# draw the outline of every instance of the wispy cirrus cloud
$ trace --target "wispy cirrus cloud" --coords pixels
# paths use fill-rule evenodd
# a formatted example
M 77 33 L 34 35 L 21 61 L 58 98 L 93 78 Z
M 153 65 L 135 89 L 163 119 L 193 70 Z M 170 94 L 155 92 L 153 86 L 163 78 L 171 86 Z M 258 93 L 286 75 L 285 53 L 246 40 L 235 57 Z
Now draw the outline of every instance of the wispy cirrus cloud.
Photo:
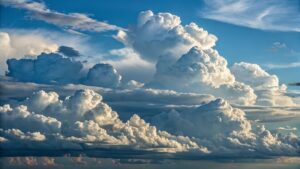
M 263 65 L 269 69 L 282 69 L 291 68 L 295 68 L 300 67 L 300 62 L 290 62 L 292 63 L 282 64 L 270 64 L 272 63 L 268 64 Z
M 289 31 L 300 32 L 300 20 L 299 1 L 288 1 L 272 0 L 268 1 L 248 0 L 204 0 L 204 6 L 200 12 L 200 16 L 204 18 L 215 20 L 236 25 L 258 29 L 264 30 L 279 31 Z
M 85 31 L 97 32 L 101 32 L 113 30 L 120 30 L 123 29 L 115 25 L 109 24 L 105 22 L 94 19 L 85 14 L 81 13 L 64 13 L 58 12 L 54 10 L 49 9 L 45 4 L 41 2 L 37 2 L 33 0 L 2 0 L 0 1 L 2 5 L 14 8 L 26 10 L 29 14 L 29 17 L 33 19 L 45 21 L 46 22 L 61 27 L 70 32 Z

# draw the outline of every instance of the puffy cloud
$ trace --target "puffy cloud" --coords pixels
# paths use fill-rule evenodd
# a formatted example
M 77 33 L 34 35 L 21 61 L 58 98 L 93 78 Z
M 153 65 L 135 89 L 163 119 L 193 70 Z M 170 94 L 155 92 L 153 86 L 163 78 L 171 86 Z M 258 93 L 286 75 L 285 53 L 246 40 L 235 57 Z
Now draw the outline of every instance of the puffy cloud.
M 299 137 L 293 134 L 287 135 L 281 135 L 277 133 L 272 133 L 263 126 L 257 126 L 252 122 L 246 118 L 245 114 L 242 110 L 232 107 L 229 103 L 222 99 L 217 99 L 190 111 L 180 113 L 174 110 L 168 113 L 163 113 L 158 115 L 152 119 L 152 123 L 160 128 L 175 134 L 184 134 L 191 137 L 195 137 L 198 139 L 198 143 L 205 146 L 214 153 L 218 155 L 224 155 L 228 154 L 246 152 L 250 155 L 294 155 L 298 154 L 300 140 Z
M 117 71 L 111 65 L 107 64 L 96 64 L 90 69 L 85 80 L 84 81 L 85 84 L 95 86 L 110 87 L 108 88 L 117 87 L 121 84 L 121 75 L 119 75 Z
M 19 59 L 21 60 L 11 59 L 7 60 L 8 67 L 8 71 L 7 76 L 10 76 L 22 81 L 36 82 L 41 83 L 78 83 L 83 66 L 82 63 L 65 58 L 58 54 L 50 53 L 52 54 L 42 54 L 37 57 L 37 59 Z
M 86 55 L 94 55 L 100 52 L 94 49 L 91 49 L 91 45 L 89 43 L 89 38 L 86 36 L 80 36 L 72 34 L 68 34 L 60 32 L 41 29 L 13 29 L 1 29 L 0 32 L 0 74 L 4 75 L 7 70 L 6 60 L 9 59 L 14 58 L 18 59 L 23 58 L 30 58 L 34 59 L 38 55 L 42 53 L 47 53 L 56 52 L 59 48 L 59 46 L 67 46 L 74 49 L 78 50 L 80 53 L 84 53 Z
M 258 96 L 257 99 L 256 104 L 260 105 L 275 106 L 293 106 L 295 105 L 292 98 L 288 96 L 285 96 L 287 86 L 283 84 L 279 86 L 279 80 L 277 76 L 275 75 L 271 75 L 261 68 L 259 65 L 242 62 L 240 63 L 236 63 L 232 66 L 231 70 L 235 77 L 237 81 L 243 82 L 244 83 L 250 86 L 254 89 L 255 94 Z
M 8 59 L 12 57 L 16 58 L 20 58 L 24 56 L 35 56 L 43 52 L 47 53 L 56 51 L 58 47 L 58 45 L 48 39 L 44 38 L 39 35 L 34 35 L 24 34 L 20 35 L 16 34 L 12 34 L 7 32 L 2 32 L 1 30 L 0 35 L 0 67 L 1 67 L 0 71 L 3 75 L 7 68 L 6 61 Z
M 40 114 L 33 113 L 28 111 L 26 106 L 22 105 L 14 108 L 12 108 L 8 105 L 3 105 L 5 106 L 1 107 L 0 106 L 1 128 L 6 129 L 15 128 L 19 128 L 23 130 L 24 131 L 35 131 L 38 127 L 40 131 L 47 132 L 60 132 L 61 122 L 54 118 L 45 116 Z
M 42 147 L 53 148 L 57 148 L 61 146 L 77 148 L 79 144 L 83 144 L 87 147 L 91 148 L 102 147 L 120 148 L 121 145 L 134 150 L 143 150 L 169 152 L 197 152 L 201 154 L 222 155 L 226 155 L 231 156 L 237 153 L 247 152 L 247 154 L 255 156 L 264 155 L 296 155 L 300 147 L 300 141 L 299 137 L 293 134 L 285 135 L 270 131 L 261 126 L 256 126 L 255 123 L 247 119 L 243 111 L 232 107 L 229 103 L 222 99 L 217 99 L 193 109 L 189 111 L 178 112 L 174 110 L 168 113 L 161 113 L 155 116 L 151 119 L 151 123 L 156 125 L 160 130 L 146 122 L 137 115 L 134 115 L 125 123 L 120 120 L 117 112 L 113 111 L 110 107 L 102 101 L 102 96 L 92 90 L 81 90 L 72 95 L 60 100 L 58 95 L 53 92 L 47 92 L 41 91 L 34 94 L 27 99 L 11 106 L 5 105 L 0 108 L 1 112 L 7 114 L 6 116 L 14 117 L 14 123 L 30 124 L 31 129 L 19 125 L 3 123 L 1 127 L 1 147 L 20 148 L 37 148 Z M 49 126 L 54 124 L 55 119 L 61 123 L 60 131 L 54 130 L 43 130 L 43 126 Z M 29 121 L 36 115 L 52 118 L 52 123 L 48 120 L 39 120 L 39 125 L 32 125 L 34 121 Z M 24 108 L 21 113 L 20 107 Z
M 25 133 L 23 132 L 19 129 L 8 129 L 6 130 L 0 129 L 0 133 L 9 140 L 14 140 L 23 142 L 22 141 L 22 140 L 29 141 L 39 141 L 37 142 L 44 141 L 46 139 L 45 135 L 44 135 L 39 132 L 27 132 Z M 4 144 L 6 143 L 5 141 Z M 15 145 L 18 146 L 20 145 Z
M 47 8 L 47 7 L 44 3 L 31 1 L 32 0 L 2 0 L 1 5 L 7 6 L 28 11 L 31 18 L 44 21 L 51 24 L 61 27 L 65 29 L 71 29 L 71 31 L 79 30 L 81 31 L 85 31 L 100 32 L 112 30 L 118 30 L 123 29 L 117 26 L 109 24 L 105 22 L 98 21 L 89 17 L 88 15 L 80 13 L 71 13 L 67 14 L 55 11 L 52 10 Z
M 16 106 L 11 108 L 9 104 L 0 107 L 1 113 L 4 114 L 4 120 L 11 118 L 15 124 L 3 123 L 1 127 L 1 137 L 8 140 L 0 143 L 3 148 L 7 146 L 11 148 L 37 148 L 39 147 L 56 148 L 58 143 L 62 141 L 69 145 L 76 144 L 84 144 L 89 147 L 114 146 L 118 146 L 122 145 L 128 147 L 138 150 L 146 150 L 168 152 L 177 152 L 194 151 L 201 154 L 210 152 L 204 147 L 200 146 L 189 138 L 182 136 L 175 136 L 163 131 L 158 130 L 153 126 L 146 122 L 137 115 L 134 115 L 125 123 L 120 120 L 117 112 L 113 111 L 108 105 L 102 102 L 102 96 L 92 90 L 82 90 L 60 101 L 57 94 L 52 92 L 47 93 L 43 91 L 38 92 L 24 101 L 20 102 Z M 51 131 L 43 130 L 42 125 L 56 125 L 56 127 L 61 129 L 61 132 L 53 130 Z M 32 125 L 35 119 L 40 125 Z M 20 124 L 26 124 L 30 129 L 25 128 Z M 41 142 L 35 147 L 33 142 Z M 47 120 L 45 115 L 51 116 Z M 36 118 L 36 116 L 42 117 L 44 118 Z
M 52 53 L 48 54 L 43 53 L 35 59 L 7 59 L 8 69 L 7 76 L 13 77 L 19 81 L 32 82 L 47 84 L 55 83 L 60 84 L 76 83 L 75 84 L 81 83 L 90 85 L 95 86 L 100 86 L 104 87 L 113 88 L 120 86 L 121 82 L 121 77 L 118 73 L 111 65 L 107 64 L 97 64 L 95 65 L 87 71 L 83 62 L 77 61 L 73 59 L 68 57 L 64 57 L 61 55 L 56 53 Z
M 157 64 L 157 71 L 155 75 L 153 80 L 145 86 L 167 89 L 172 89 L 178 91 L 204 93 L 212 94 L 216 96 L 223 97 L 230 100 L 234 103 L 242 104 L 246 104 L 246 105 L 255 103 L 256 96 L 253 92 L 253 89 L 249 86 L 242 83 L 236 81 L 234 76 L 227 67 L 227 61 L 221 56 L 220 56 L 216 50 L 210 49 L 203 50 L 198 47 L 192 47 L 189 52 L 181 56 L 177 61 L 172 64 L 167 60 L 160 60 Z
M 123 31 L 119 31 L 115 38 L 122 42 L 127 46 L 133 49 L 138 52 L 143 59 L 153 62 L 156 62 L 160 56 L 171 54 L 173 58 L 179 57 L 182 54 L 188 51 L 191 47 L 195 46 L 199 46 L 203 49 L 208 49 L 215 45 L 217 39 L 214 35 L 210 34 L 205 30 L 194 23 L 191 23 L 187 25 L 181 25 L 181 21 L 179 17 L 170 13 L 162 13 L 154 14 L 151 10 L 140 12 L 137 22 L 137 25 L 129 29 L 125 32 Z

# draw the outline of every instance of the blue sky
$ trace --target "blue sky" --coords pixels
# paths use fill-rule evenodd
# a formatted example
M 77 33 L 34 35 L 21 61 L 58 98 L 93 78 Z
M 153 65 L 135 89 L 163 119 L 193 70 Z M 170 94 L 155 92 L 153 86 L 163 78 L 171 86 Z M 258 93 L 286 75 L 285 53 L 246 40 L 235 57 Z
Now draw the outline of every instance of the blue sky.
M 218 37 L 216 48 L 228 61 L 229 65 L 242 61 L 259 64 L 270 72 L 279 76 L 282 83 L 288 83 L 300 80 L 297 76 L 300 72 L 299 64 L 300 60 L 300 51 L 299 47 L 300 41 L 300 35 L 299 31 L 282 30 L 268 30 L 268 26 L 264 26 L 257 28 L 253 28 L 246 24 L 242 26 L 236 26 L 236 21 L 229 23 L 220 19 L 206 19 L 201 12 L 207 10 L 209 4 L 202 1 L 190 1 L 186 2 L 182 1 L 167 1 L 161 2 L 151 1 L 111 1 L 107 2 L 99 1 L 94 1 L 88 2 L 81 0 L 77 1 L 67 0 L 62 3 L 56 0 L 44 1 L 45 5 L 51 10 L 63 13 L 82 13 L 87 14 L 92 18 L 99 21 L 105 21 L 111 24 L 125 28 L 136 23 L 136 18 L 140 11 L 149 10 L 156 12 L 169 12 L 180 17 L 183 24 L 194 22 Z M 19 9 L 1 6 L 1 28 L 10 29 L 44 29 L 58 31 L 62 31 L 61 28 L 43 21 L 29 18 L 26 10 Z M 96 50 L 105 51 L 111 49 L 122 47 L 122 44 L 110 37 L 116 31 L 100 32 L 94 32 L 84 31 L 89 37 L 89 41 Z M 293 0 L 288 3 L 281 3 L 282 6 L 295 8 L 295 11 L 290 14 L 291 21 L 293 17 L 299 20 L 299 1 Z M 295 22 L 291 22 L 287 19 L 279 20 L 275 22 L 279 25 L 287 25 L 293 27 L 300 26 Z M 253 2 L 257 4 L 257 9 L 269 4 L 263 4 L 259 5 L 257 1 Z M 296 67 L 288 66 L 293 63 L 298 63 Z M 280 43 L 282 46 L 281 48 L 273 44 Z M 281 64 L 285 68 L 279 68 Z
M 127 160 L 134 163 L 149 162 L 158 158 L 179 159 L 209 159 L 264 158 L 276 158 L 275 161 L 286 161 L 293 169 L 299 163 L 300 135 L 300 90 L 299 86 L 300 62 L 300 0 L 280 0 L 261 1 L 257 0 L 216 0 L 180 1 L 112 0 L 108 1 L 62 0 L 0 0 L 0 119 L 0 147 L 4 155 L 19 155 L 25 152 L 28 156 L 37 154 L 62 156 L 73 152 L 107 158 L 149 158 L 150 160 Z M 60 158 L 42 158 L 35 160 L 36 164 L 52 161 L 59 162 Z M 11 158 L 10 161 L 31 162 L 35 159 L 27 158 Z M 278 167 L 270 161 L 261 161 L 271 168 Z M 210 167 L 210 162 L 198 161 L 193 167 L 204 164 Z M 292 158 L 281 158 L 286 155 Z M 214 165 L 220 165 L 213 160 Z M 245 160 L 246 166 L 251 167 Z

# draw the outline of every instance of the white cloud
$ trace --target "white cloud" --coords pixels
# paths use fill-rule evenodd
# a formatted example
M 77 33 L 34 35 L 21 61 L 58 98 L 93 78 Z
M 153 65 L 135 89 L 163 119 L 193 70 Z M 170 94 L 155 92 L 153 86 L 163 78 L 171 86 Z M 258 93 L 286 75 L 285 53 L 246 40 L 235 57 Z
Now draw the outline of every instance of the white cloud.
M 158 130 L 153 126 L 146 122 L 137 115 L 133 115 L 125 124 L 120 120 L 117 112 L 113 111 L 108 105 L 102 102 L 102 96 L 91 90 L 82 90 L 62 100 L 57 99 L 58 95 L 53 92 L 48 93 L 41 91 L 35 94 L 24 101 L 19 103 L 14 108 L 7 105 L 0 107 L 0 112 L 12 118 L 15 124 L 4 123 L 0 131 L 1 137 L 8 140 L 0 143 L 2 147 L 18 148 L 21 144 L 21 148 L 37 148 L 41 147 L 54 148 L 59 146 L 59 142 L 64 142 L 65 146 L 69 146 L 73 144 L 82 143 L 89 147 L 116 146 L 122 145 L 128 148 L 140 150 L 146 150 L 168 152 L 172 153 L 177 152 L 194 151 L 200 153 L 208 153 L 207 149 L 200 146 L 189 138 L 181 136 L 175 136 L 163 131 Z M 32 121 L 26 120 L 29 118 L 37 119 L 33 116 L 47 117 L 43 115 L 48 115 L 52 119 L 38 121 L 40 125 L 33 125 Z M 43 130 L 42 125 L 48 125 L 49 122 L 52 125 L 56 125 L 61 131 L 53 130 Z M 24 124 L 30 126 L 30 130 L 19 125 Z M 36 141 L 45 143 L 38 144 L 34 143 Z
M 287 86 L 283 84 L 279 86 L 279 80 L 277 76 L 275 75 L 271 75 L 262 69 L 259 65 L 242 62 L 240 63 L 236 63 L 232 66 L 231 70 L 235 77 L 237 81 L 239 81 L 244 83 L 250 86 L 254 89 L 255 94 L 258 96 L 256 102 L 256 104 L 260 105 L 275 106 L 295 106 L 295 105 L 292 98 L 288 96 L 285 96 Z
M 300 62 L 290 62 L 292 63 L 282 64 L 275 64 L 269 63 L 271 64 L 265 64 L 264 66 L 270 69 L 285 69 L 292 68 L 296 68 L 300 67 Z
M 179 17 L 170 13 L 162 13 L 154 14 L 151 10 L 140 12 L 138 19 L 137 25 L 129 29 L 125 32 L 123 31 L 119 31 L 115 38 L 120 41 L 124 43 L 128 47 L 134 49 L 144 59 L 155 63 L 159 57 L 171 57 L 175 58 L 178 57 L 189 50 L 192 46 L 197 46 L 203 49 L 208 49 L 215 45 L 217 39 L 214 35 L 210 34 L 205 30 L 194 23 L 191 23 L 187 25 L 181 25 L 181 21 Z
M 79 53 L 83 53 L 86 55 L 93 55 L 99 51 L 92 50 L 89 42 L 88 41 L 89 38 L 85 36 L 80 36 L 67 34 L 59 32 L 46 30 L 42 29 L 34 29 L 36 30 L 28 29 L 0 29 L 0 74 L 3 75 L 7 69 L 6 60 L 13 58 L 19 59 L 20 58 L 30 58 L 34 59 L 38 55 L 39 55 L 43 52 L 45 53 L 56 52 L 60 46 L 67 46 L 72 48 L 78 50 Z
M 37 34 L 36 35 L 30 34 L 22 34 L 24 35 L 16 34 L 11 34 L 7 32 L 0 32 L 0 68 L 1 66 L 0 73 L 3 74 L 7 69 L 6 60 L 13 57 L 16 58 L 20 58 L 26 56 L 35 56 L 43 52 L 47 53 L 56 51 L 58 48 L 58 44 L 52 41 Z
M 289 135 L 281 136 L 277 133 L 271 132 L 263 126 L 258 126 L 246 118 L 245 114 L 242 110 L 232 107 L 229 103 L 222 99 L 217 99 L 207 104 L 200 106 L 192 111 L 184 112 L 170 111 L 172 112 L 159 114 L 152 119 L 152 123 L 160 128 L 175 134 L 184 134 L 191 137 L 196 137 L 199 144 L 206 146 L 210 150 L 217 155 L 222 155 L 246 153 L 249 155 L 258 155 L 262 154 L 277 155 L 297 155 L 299 148 L 299 137 L 293 134 Z
M 120 86 L 122 77 L 119 74 L 111 65 L 107 64 L 97 64 L 88 70 L 90 71 L 88 71 L 86 79 L 84 80 L 84 84 L 95 86 L 100 86 L 105 87 L 112 88 Z
M 300 32 L 300 14 L 298 8 L 300 2 L 294 1 L 284 1 L 278 0 L 266 1 L 262 1 L 254 0 L 256 1 L 246 0 L 231 1 L 229 0 L 204 0 L 204 6 L 199 12 L 201 17 L 228 23 L 257 29 L 277 31 L 293 31 Z
M 40 114 L 33 113 L 28 111 L 26 106 L 22 105 L 14 108 L 12 108 L 8 105 L 4 105 L 3 107 L 0 107 L 0 115 L 2 122 L 1 127 L 4 129 L 19 128 L 23 130 L 21 131 L 29 131 L 34 132 L 39 127 L 39 131 L 48 132 L 50 133 L 55 132 L 60 132 L 61 122 L 54 118 L 45 116 Z
M 48 9 L 45 3 L 38 2 L 30 0 L 1 0 L 2 5 L 25 10 L 29 13 L 29 17 L 34 19 L 41 20 L 46 22 L 63 28 L 68 30 L 75 31 L 73 30 L 87 31 L 100 32 L 112 30 L 120 30 L 123 29 L 119 27 L 114 25 L 109 24 L 105 22 L 98 21 L 89 17 L 88 15 L 80 13 L 69 13 L 67 14 Z
M 172 64 L 168 61 L 160 60 L 157 64 L 157 71 L 152 81 L 145 86 L 166 89 L 172 89 L 178 91 L 184 92 L 188 92 L 203 93 L 212 94 L 218 97 L 223 97 L 230 100 L 234 103 L 243 104 L 249 105 L 255 103 L 256 96 L 253 92 L 253 89 L 249 86 L 234 80 L 236 79 L 227 67 L 227 61 L 223 57 L 219 55 L 217 51 L 212 49 L 203 50 L 198 47 L 194 47 L 187 53 L 183 55 L 176 61 Z
M 85 144 L 85 146 L 90 148 L 103 147 L 120 148 L 121 145 L 132 150 L 145 150 L 174 153 L 174 152 L 201 153 L 199 154 L 224 155 L 231 156 L 237 153 L 246 153 L 253 156 L 266 155 L 296 155 L 299 148 L 300 141 L 298 136 L 292 134 L 284 135 L 269 131 L 262 126 L 257 126 L 252 122 L 246 118 L 245 114 L 242 110 L 232 107 L 229 103 L 222 99 L 217 99 L 203 105 L 199 106 L 191 111 L 182 112 L 172 111 L 168 113 L 162 113 L 155 116 L 151 119 L 151 123 L 166 131 L 162 131 L 146 122 L 137 115 L 134 115 L 125 123 L 120 120 L 117 112 L 113 111 L 109 106 L 102 101 L 102 96 L 91 90 L 81 90 L 72 95 L 60 100 L 56 93 L 40 91 L 27 99 L 12 106 L 2 106 L 0 110 L 3 113 L 10 113 L 10 116 L 17 117 L 20 113 L 16 111 L 22 107 L 28 107 L 22 112 L 30 116 L 39 115 L 44 117 L 49 116 L 57 121 L 61 122 L 60 131 L 54 130 L 43 130 L 42 125 L 47 125 L 49 121 L 39 121 L 41 125 L 31 125 L 30 129 L 14 124 L 2 124 L 0 133 L 3 141 L 0 144 L 4 148 L 39 148 L 46 147 L 50 149 L 60 147 L 78 148 L 79 144 Z M 14 123 L 32 124 L 32 121 L 27 121 L 26 118 L 14 118 Z M 183 135 L 185 136 L 176 136 L 172 134 Z

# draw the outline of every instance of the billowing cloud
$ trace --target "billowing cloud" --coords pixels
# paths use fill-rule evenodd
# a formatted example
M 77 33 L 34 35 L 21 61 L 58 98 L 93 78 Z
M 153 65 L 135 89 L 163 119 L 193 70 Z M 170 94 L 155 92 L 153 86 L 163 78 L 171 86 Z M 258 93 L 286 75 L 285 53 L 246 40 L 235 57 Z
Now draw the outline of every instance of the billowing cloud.
M 254 89 L 255 94 L 258 96 L 257 99 L 256 104 L 260 105 L 275 106 L 293 106 L 295 105 L 292 98 L 288 96 L 285 96 L 287 86 L 283 84 L 279 86 L 279 80 L 277 76 L 275 75 L 271 75 L 262 69 L 259 65 L 242 62 L 240 63 L 236 63 L 232 66 L 231 70 L 235 77 L 237 81 L 243 82 L 244 83 L 250 86 Z
M 1 66 L 0 73 L 3 74 L 7 69 L 6 60 L 13 57 L 16 58 L 20 58 L 26 56 L 35 56 L 43 52 L 47 53 L 51 52 L 55 52 L 58 48 L 58 45 L 50 40 L 42 37 L 39 35 L 34 35 L 22 34 L 24 35 L 11 34 L 7 32 L 0 32 L 0 68 Z
M 231 156 L 237 153 L 247 152 L 248 155 L 256 156 L 265 155 L 297 155 L 300 145 L 299 137 L 293 134 L 281 135 L 270 131 L 261 126 L 257 126 L 252 122 L 246 118 L 245 114 L 242 110 L 232 107 L 229 103 L 222 99 L 217 99 L 196 108 L 191 111 L 180 113 L 174 110 L 168 113 L 162 113 L 157 115 L 152 118 L 151 123 L 157 125 L 162 131 L 147 123 L 137 115 L 134 115 L 125 123 L 120 120 L 117 112 L 113 111 L 110 107 L 102 101 L 102 96 L 92 90 L 78 90 L 75 94 L 62 99 L 54 92 L 48 92 L 40 91 L 34 94 L 27 99 L 13 105 L 2 105 L 0 110 L 1 114 L 13 118 L 14 124 L 2 123 L 0 133 L 2 140 L 0 144 L 2 148 L 22 148 L 33 149 L 42 148 L 55 149 L 60 147 L 80 149 L 84 151 L 84 147 L 91 148 L 102 148 L 106 147 L 115 148 L 123 148 L 134 150 L 143 150 L 174 153 L 175 152 L 197 153 L 200 155 L 225 155 Z M 31 125 L 29 129 L 18 124 L 38 124 L 36 125 Z M 35 117 L 37 114 L 44 118 L 48 118 L 48 120 L 41 120 Z M 48 128 L 51 126 L 56 126 L 55 130 Z
M 78 83 L 83 66 L 81 62 L 70 60 L 69 58 L 65 58 L 58 54 L 50 53 L 52 54 L 42 54 L 36 57 L 38 59 L 21 59 L 19 60 L 15 59 L 11 59 L 7 60 L 8 67 L 8 71 L 7 75 L 15 78 L 21 81 L 25 81 L 43 83 Z
M 60 101 L 57 94 L 53 92 L 48 93 L 41 91 L 35 94 L 24 101 L 19 103 L 16 107 L 10 107 L 10 105 L 1 106 L 0 113 L 7 119 L 12 118 L 13 123 L 19 123 L 17 124 L 2 123 L 0 133 L 3 141 L 0 143 L 2 148 L 19 148 L 17 147 L 28 148 L 34 146 L 34 148 L 56 148 L 60 141 L 67 145 L 78 144 L 77 148 L 81 146 L 79 144 L 84 144 L 89 147 L 123 146 L 139 150 L 146 150 L 168 152 L 183 152 L 192 150 L 201 154 L 209 152 L 206 148 L 200 146 L 189 138 L 182 136 L 175 136 L 163 131 L 157 130 L 155 126 L 151 126 L 137 115 L 133 115 L 125 124 L 120 120 L 117 112 L 113 111 L 108 105 L 102 102 L 102 96 L 91 90 L 82 90 Z M 43 130 L 40 125 L 48 126 L 56 126 L 55 130 Z M 26 123 L 30 128 L 23 128 Z M 33 122 L 39 125 L 32 125 Z M 57 131 L 58 128 L 62 131 Z
M 107 64 L 97 64 L 90 68 L 87 71 L 83 62 L 77 61 L 69 57 L 64 57 L 61 55 L 56 53 L 52 53 L 48 54 L 43 53 L 35 59 L 7 59 L 8 69 L 7 76 L 13 77 L 20 81 L 41 83 L 44 84 L 49 84 L 53 83 L 62 84 L 66 84 L 70 83 L 75 84 L 81 83 L 90 85 L 95 86 L 100 86 L 104 87 L 113 88 L 118 87 L 121 83 L 121 77 L 115 69 L 111 65 Z
M 169 55 L 165 57 L 170 57 L 176 58 L 189 50 L 192 46 L 198 46 L 203 49 L 208 49 L 215 45 L 217 39 L 215 35 L 210 34 L 205 30 L 194 23 L 191 23 L 187 25 L 181 25 L 181 21 L 179 17 L 170 13 L 162 13 L 154 14 L 151 10 L 140 12 L 137 23 L 133 28 L 129 28 L 126 32 L 122 31 L 119 31 L 115 38 L 122 42 L 127 46 L 130 47 L 140 54 L 140 56 L 144 59 L 155 63 L 159 57 L 164 57 L 167 55 Z
M 105 87 L 112 88 L 120 86 L 122 77 L 118 73 L 111 65 L 107 64 L 96 64 L 90 69 L 89 70 L 86 79 L 84 80 L 84 84 L 95 86 L 100 86 Z
M 44 3 L 28 0 L 1 0 L 1 5 L 12 7 L 14 8 L 26 10 L 29 13 L 29 17 L 33 19 L 41 20 L 46 22 L 63 28 L 68 30 L 69 29 L 72 31 L 78 30 L 83 31 L 87 31 L 100 32 L 112 30 L 118 30 L 123 29 L 117 26 L 109 24 L 105 22 L 98 21 L 94 19 L 89 17 L 88 15 L 80 13 L 69 13 L 67 14 L 55 11 L 47 8 L 47 7 Z
M 152 123 L 156 125 L 160 128 L 175 134 L 184 134 L 191 137 L 195 137 L 198 139 L 198 143 L 205 146 L 210 150 L 218 155 L 236 153 L 247 152 L 248 155 L 258 154 L 265 155 L 280 155 L 284 154 L 295 155 L 299 153 L 298 151 L 300 147 L 299 137 L 293 134 L 283 136 L 277 133 L 272 133 L 263 126 L 258 126 L 246 118 L 245 114 L 242 110 L 232 107 L 229 103 L 222 99 L 217 99 L 207 104 L 200 106 L 192 111 L 180 113 L 174 110 L 167 113 L 163 113 L 158 115 L 152 119 Z
M 0 74 L 4 75 L 7 68 L 6 60 L 13 58 L 17 59 L 24 58 L 30 58 L 34 59 L 42 53 L 46 53 L 57 52 L 60 46 L 68 47 L 69 49 L 73 49 L 77 51 L 86 55 L 93 55 L 99 51 L 95 50 L 92 50 L 88 40 L 90 39 L 85 36 L 80 36 L 72 34 L 68 34 L 55 31 L 51 31 L 42 29 L 1 29 L 0 32 Z M 64 55 L 66 54 L 66 49 Z
M 223 97 L 230 100 L 234 103 L 245 104 L 251 104 L 255 103 L 256 96 L 253 92 L 251 87 L 242 83 L 236 81 L 234 76 L 227 67 L 227 61 L 221 56 L 220 56 L 216 50 L 210 49 L 203 50 L 198 47 L 193 47 L 189 52 L 183 55 L 174 63 L 170 65 L 169 61 L 160 60 L 157 64 L 157 71 L 155 75 L 153 80 L 147 85 L 151 87 L 167 89 L 172 89 L 178 91 L 191 92 L 212 94 L 216 96 Z

